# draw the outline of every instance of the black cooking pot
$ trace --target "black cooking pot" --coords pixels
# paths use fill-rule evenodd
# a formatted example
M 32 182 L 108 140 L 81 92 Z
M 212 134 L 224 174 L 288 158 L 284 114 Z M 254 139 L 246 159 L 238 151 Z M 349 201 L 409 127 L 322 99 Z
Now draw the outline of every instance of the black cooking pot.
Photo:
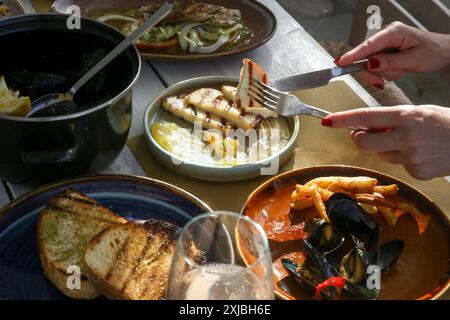
M 22 182 L 35 177 L 51 179 L 77 175 L 86 171 L 99 171 L 108 167 L 119 155 L 127 140 L 132 120 L 132 87 L 137 80 L 141 66 L 141 59 L 136 48 L 132 46 L 107 67 L 103 73 L 87 84 L 77 95 L 74 101 L 80 100 L 83 107 L 71 114 L 37 118 L 22 118 L 0 115 L 0 178 L 10 182 Z M 18 75 L 41 72 L 46 73 L 64 70 L 66 78 L 74 83 L 81 69 L 86 68 L 86 60 L 101 48 L 105 52 L 109 51 L 124 39 L 123 34 L 108 26 L 90 19 L 82 18 L 80 30 L 69 30 L 66 24 L 67 16 L 60 15 L 38 14 L 11 18 L 0 22 L 0 76 L 5 74 L 7 81 L 12 69 Z M 40 86 L 33 83 L 33 90 Z

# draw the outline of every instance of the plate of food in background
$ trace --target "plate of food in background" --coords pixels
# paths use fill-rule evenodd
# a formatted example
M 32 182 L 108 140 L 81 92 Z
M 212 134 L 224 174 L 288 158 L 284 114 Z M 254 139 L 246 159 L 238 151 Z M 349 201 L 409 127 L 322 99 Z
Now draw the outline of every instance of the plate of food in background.
M 320 166 L 291 171 L 269 180 L 252 193 L 242 210 L 242 214 L 246 215 L 262 225 L 269 239 L 272 254 L 276 293 L 279 298 L 290 300 L 299 299 L 386 299 L 390 300 L 439 299 L 450 287 L 450 222 L 447 215 L 423 194 L 406 183 L 384 174 L 366 169 L 344 166 Z
M 168 88 L 151 102 L 144 115 L 144 129 L 151 153 L 164 165 L 182 174 L 203 180 L 228 182 L 248 179 L 264 175 L 275 175 L 281 166 L 292 155 L 299 132 L 299 121 L 297 117 L 282 117 L 256 103 L 250 94 L 249 84 L 252 78 L 268 84 L 268 77 L 256 63 L 245 58 L 240 78 L 219 76 L 215 77 L 202 77 L 181 82 Z
M 25 14 L 25 10 L 24 8 L 19 1 L 11 0 L 0 0 L 0 20 L 3 19 L 9 18 L 11 17 Z
M 234 1 L 218 0 L 182 0 L 180 1 L 168 1 L 174 4 L 174 11 L 162 22 L 157 27 L 153 28 L 136 43 L 143 57 L 148 59 L 177 60 L 201 60 L 224 57 L 254 49 L 269 41 L 276 31 L 277 25 L 276 16 L 266 7 L 255 0 L 238 0 Z M 127 35 L 142 25 L 146 18 L 158 9 L 163 1 L 149 0 L 117 0 L 105 2 L 97 1 L 69 0 L 56 0 L 51 8 L 55 12 L 65 14 L 71 5 L 78 5 L 81 9 L 83 15 L 111 25 Z
M 81 299 L 85 300 L 106 297 L 111 299 L 150 300 L 165 299 L 171 260 L 180 228 L 194 216 L 211 211 L 207 204 L 177 187 L 153 179 L 119 175 L 94 175 L 57 182 L 40 188 L 14 201 L 0 211 L 0 299 Z

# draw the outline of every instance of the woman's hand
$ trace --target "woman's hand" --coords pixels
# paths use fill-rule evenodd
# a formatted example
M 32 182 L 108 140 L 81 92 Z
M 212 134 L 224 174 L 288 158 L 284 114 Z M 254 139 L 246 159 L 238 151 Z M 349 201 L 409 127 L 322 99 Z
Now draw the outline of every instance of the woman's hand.
M 369 58 L 368 67 L 370 72 L 362 73 L 362 78 L 368 83 L 380 88 L 384 88 L 384 79 L 391 81 L 397 80 L 404 76 L 409 72 L 432 72 L 440 70 L 450 65 L 450 35 L 427 32 L 404 24 L 399 22 L 394 22 L 381 31 L 341 57 L 337 58 L 335 62 L 337 65 L 344 66 L 364 59 Z M 381 53 L 387 50 L 395 51 L 395 53 Z
M 375 128 L 382 129 L 385 133 L 352 132 L 352 137 L 361 151 L 377 153 L 383 159 L 389 162 L 403 165 L 410 174 L 419 179 L 426 180 L 450 175 L 450 109 L 431 105 L 424 106 L 414 106 L 380 107 L 357 109 L 351 111 L 336 113 L 329 116 L 322 121 L 322 125 L 334 128 L 354 127 L 359 128 Z

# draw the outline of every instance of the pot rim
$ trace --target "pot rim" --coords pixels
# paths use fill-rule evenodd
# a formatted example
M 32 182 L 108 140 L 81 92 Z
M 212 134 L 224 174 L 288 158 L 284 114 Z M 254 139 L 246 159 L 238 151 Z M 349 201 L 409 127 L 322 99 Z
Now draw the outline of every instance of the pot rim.
M 51 117 L 30 118 L 5 115 L 0 114 L 0 120 L 8 120 L 26 123 L 41 123 L 54 122 L 77 119 L 96 112 L 109 106 L 115 103 L 128 94 L 139 78 L 142 66 L 142 59 L 138 50 L 135 45 L 131 45 L 137 57 L 138 62 L 136 75 L 127 87 L 114 97 L 95 107 L 84 110 L 76 113 Z M 30 18 L 45 19 L 53 18 L 56 19 L 65 20 L 68 15 L 42 13 L 30 14 L 22 16 L 17 16 L 2 20 L 2 23 L 22 23 L 24 19 Z M 82 22 L 84 20 L 90 23 L 107 29 L 111 32 L 115 33 L 125 39 L 124 35 L 113 27 L 90 18 L 81 17 Z M 20 20 L 17 22 L 10 20 Z

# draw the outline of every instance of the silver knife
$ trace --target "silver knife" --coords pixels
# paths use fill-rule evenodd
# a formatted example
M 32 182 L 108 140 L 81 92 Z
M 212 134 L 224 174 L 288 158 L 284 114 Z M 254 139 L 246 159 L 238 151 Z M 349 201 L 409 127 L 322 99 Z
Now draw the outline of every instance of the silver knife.
M 298 90 L 309 89 L 319 87 L 328 84 L 331 79 L 341 76 L 368 70 L 367 67 L 367 60 L 362 60 L 351 65 L 343 67 L 335 67 L 327 69 L 312 72 L 289 77 L 285 78 L 277 79 L 270 81 L 270 86 L 280 91 L 286 92 L 290 92 Z

